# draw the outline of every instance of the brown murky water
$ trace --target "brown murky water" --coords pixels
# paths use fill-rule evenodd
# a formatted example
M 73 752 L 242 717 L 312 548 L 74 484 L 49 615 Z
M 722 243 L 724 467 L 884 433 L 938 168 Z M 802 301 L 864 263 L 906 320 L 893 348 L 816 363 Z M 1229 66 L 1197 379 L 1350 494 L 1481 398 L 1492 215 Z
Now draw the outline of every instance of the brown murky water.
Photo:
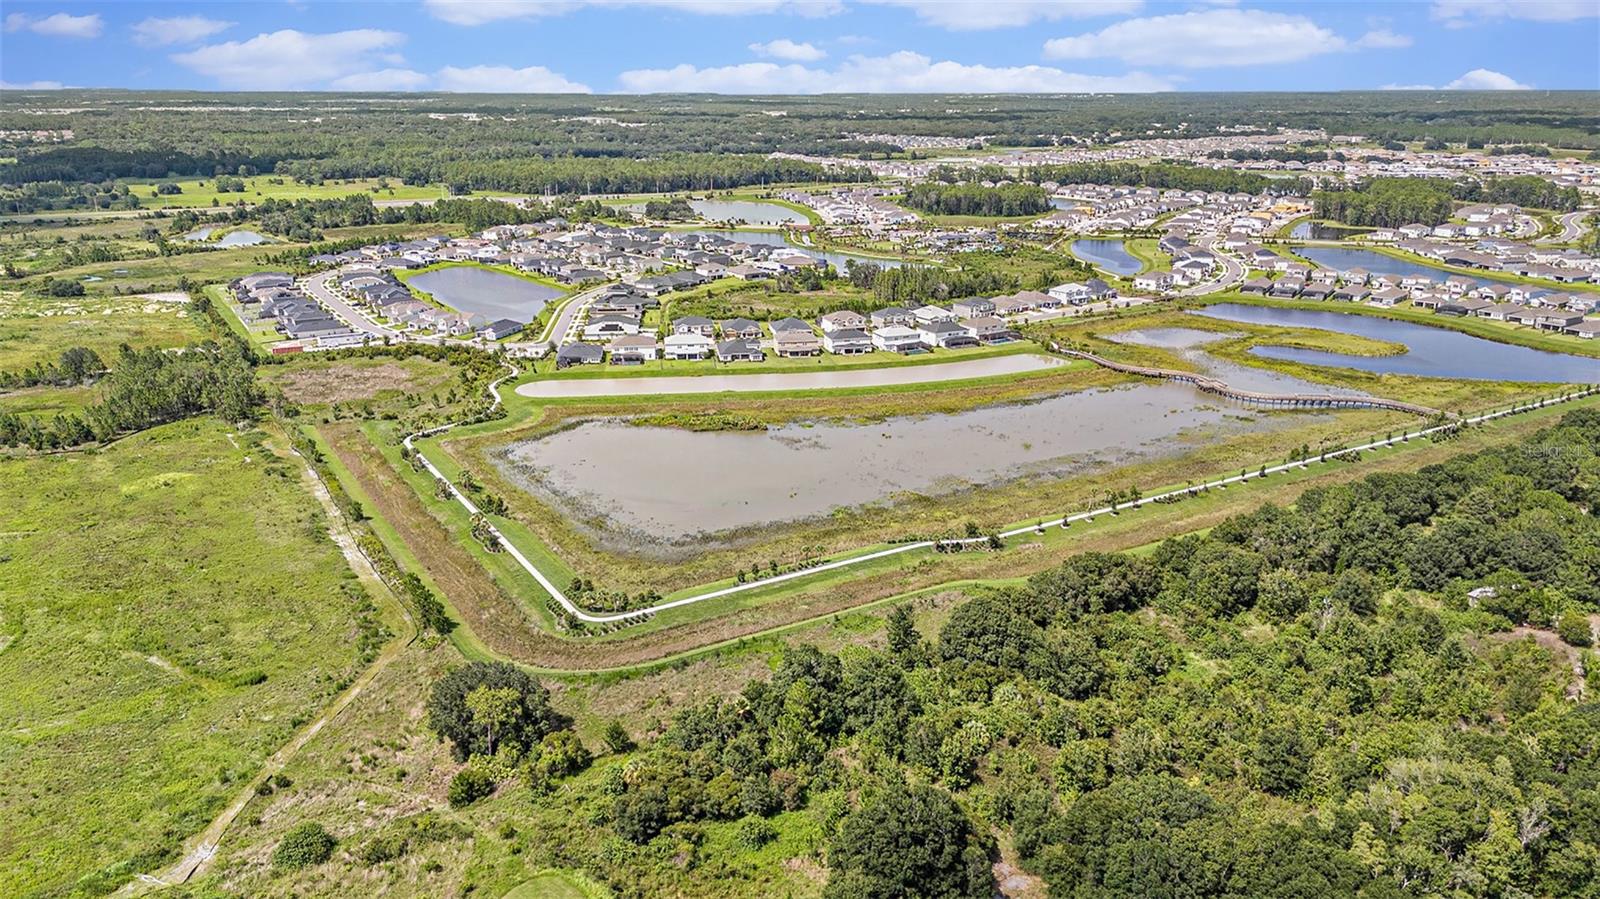
M 1305 414 L 1261 414 L 1245 408 L 1216 404 L 1185 385 L 1143 384 L 1059 395 L 1031 403 L 988 407 L 952 414 L 908 415 L 870 424 L 827 422 L 794 424 L 761 432 L 695 432 L 608 420 L 588 422 L 544 438 L 510 444 L 501 451 L 500 464 L 507 474 L 595 534 L 606 548 L 648 554 L 695 545 L 713 534 L 826 515 L 836 509 L 890 501 L 907 494 L 940 496 L 1029 477 L 1058 476 L 1125 465 L 1133 461 L 1180 453 L 1190 446 L 1236 434 L 1288 427 L 1307 421 Z

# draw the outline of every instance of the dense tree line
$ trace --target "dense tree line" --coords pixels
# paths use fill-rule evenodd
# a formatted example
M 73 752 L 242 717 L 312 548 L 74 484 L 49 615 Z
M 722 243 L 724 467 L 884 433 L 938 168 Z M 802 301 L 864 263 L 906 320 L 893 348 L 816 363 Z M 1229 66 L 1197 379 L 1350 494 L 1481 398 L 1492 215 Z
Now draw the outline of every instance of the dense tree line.
M 1082 553 L 1016 587 L 990 591 L 955 607 L 929 640 L 904 606 L 890 614 L 883 647 L 832 654 L 805 645 L 786 649 L 771 679 L 679 710 L 657 739 L 559 803 L 589 808 L 550 857 L 601 874 L 624 896 L 663 891 L 648 859 L 687 858 L 666 871 L 694 865 L 705 828 L 732 821 L 758 847 L 785 813 L 804 812 L 822 828 L 829 897 L 992 896 L 993 833 L 1012 843 L 1023 864 L 1058 896 L 1271 896 L 1590 895 L 1600 888 L 1600 713 L 1593 702 L 1600 666 L 1586 655 L 1587 684 L 1562 653 L 1508 633 L 1514 625 L 1561 631 L 1583 646 L 1599 595 L 1600 526 L 1589 512 L 1600 499 L 1600 411 L 1582 410 L 1528 439 L 1408 473 L 1383 473 L 1307 491 L 1291 509 L 1269 505 L 1143 554 Z M 662 849 L 638 855 L 584 846 L 605 841 L 584 828 L 607 828 L 629 844 Z
M 40 386 L 66 387 L 87 384 L 104 372 L 107 366 L 94 350 L 84 347 L 70 347 L 62 352 L 55 362 L 40 361 L 18 372 L 0 371 L 0 391 Z
M 923 212 L 943 215 L 1014 216 L 1033 215 L 1045 212 L 1050 208 L 1048 196 L 1044 190 L 1036 185 L 1015 183 L 990 186 L 974 183 L 947 184 L 940 182 L 926 182 L 912 186 L 906 194 L 905 205 Z
M 0 446 L 25 446 L 38 450 L 77 446 L 91 441 L 103 442 L 119 435 L 198 414 L 213 413 L 229 421 L 245 421 L 254 418 L 263 397 L 255 382 L 252 363 L 233 343 L 205 343 L 176 352 L 153 348 L 138 350 L 124 344 L 97 386 L 97 400 L 81 412 L 62 412 L 47 420 L 11 413 L 0 414 Z
M 1217 192 L 1283 195 L 1304 195 L 1312 189 L 1312 182 L 1305 178 L 1273 178 L 1261 174 L 1230 169 L 1217 169 L 1163 162 L 1146 165 L 1135 163 L 1080 163 L 1030 167 L 1023 175 L 1034 182 L 1083 183 Z
M 1485 182 L 1467 181 L 1458 186 L 1456 199 L 1472 202 L 1505 203 L 1515 204 L 1526 208 L 1547 209 L 1563 212 L 1575 211 L 1583 201 L 1577 187 L 1562 187 L 1538 176 L 1527 175 L 1507 178 L 1492 179 Z
M 210 150 L 191 152 L 160 148 L 125 150 L 94 146 L 68 146 L 43 149 L 19 159 L 16 164 L 0 167 L 0 184 L 18 185 L 34 182 L 100 182 L 118 178 L 208 177 L 238 172 L 242 168 L 248 173 L 270 169 L 278 163 L 280 157 L 227 150 Z
M 1366 182 L 1340 189 L 1318 190 L 1312 196 L 1315 217 L 1337 221 L 1352 225 L 1376 227 L 1397 227 L 1413 223 L 1436 225 L 1449 220 L 1453 210 L 1454 189 L 1450 183 L 1431 179 L 1409 178 L 1376 178 Z
M 1310 163 L 1327 161 L 1331 159 L 1342 161 L 1346 158 L 1343 153 L 1303 148 L 1283 148 L 1270 150 L 1256 149 L 1214 150 L 1207 154 L 1208 158 L 1242 161 L 1269 161 Z
M 913 307 L 935 302 L 971 296 L 989 296 L 1016 290 L 1019 282 L 1015 275 L 999 270 L 948 270 L 925 266 L 884 267 L 873 263 L 860 263 L 852 260 L 847 277 L 855 287 L 871 290 L 879 308 L 894 305 Z

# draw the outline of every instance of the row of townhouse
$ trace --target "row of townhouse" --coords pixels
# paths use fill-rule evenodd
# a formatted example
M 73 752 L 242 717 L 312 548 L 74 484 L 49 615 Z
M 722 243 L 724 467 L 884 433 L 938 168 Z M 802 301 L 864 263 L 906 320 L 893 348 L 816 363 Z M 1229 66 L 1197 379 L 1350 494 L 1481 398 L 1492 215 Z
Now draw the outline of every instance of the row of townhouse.
M 235 280 L 229 286 L 242 309 L 255 308 L 258 321 L 272 321 L 276 329 L 287 338 L 299 342 L 285 350 L 302 349 L 308 344 L 321 348 L 358 345 L 364 342 L 364 335 L 350 328 L 314 299 L 302 292 L 291 276 L 282 272 L 258 272 Z

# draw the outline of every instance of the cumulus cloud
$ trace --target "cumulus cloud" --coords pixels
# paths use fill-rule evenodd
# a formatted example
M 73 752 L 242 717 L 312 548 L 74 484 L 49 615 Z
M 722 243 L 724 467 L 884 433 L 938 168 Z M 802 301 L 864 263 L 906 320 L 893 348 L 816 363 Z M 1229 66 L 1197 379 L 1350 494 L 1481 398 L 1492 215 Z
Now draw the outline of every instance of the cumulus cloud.
M 868 0 L 868 2 L 913 10 L 922 21 L 935 26 L 955 31 L 982 30 L 1017 27 L 1040 21 L 1056 21 L 1061 19 L 1129 14 L 1139 11 L 1143 5 L 1142 0 Z
M 789 93 L 807 94 L 863 92 L 902 93 L 1058 93 L 1163 91 L 1172 89 L 1172 81 L 1138 72 L 1115 76 L 1077 74 L 1046 66 L 995 67 L 938 61 L 912 51 L 900 51 L 882 57 L 853 56 L 831 71 L 797 64 L 782 65 L 764 62 L 703 68 L 687 64 L 665 69 L 644 69 L 622 72 L 618 81 L 628 92 Z
M 1435 0 L 1431 8 L 1432 16 L 1452 27 L 1460 27 L 1481 22 L 1505 19 L 1518 19 L 1545 22 L 1560 22 L 1600 16 L 1600 4 L 1592 0 Z
M 1519 83 L 1509 76 L 1499 72 L 1482 68 L 1478 68 L 1470 71 L 1444 86 L 1445 90 L 1529 90 L 1532 86 Z
M 438 90 L 469 93 L 589 93 L 591 88 L 583 84 L 570 81 L 561 75 L 541 66 L 531 66 L 519 69 L 506 66 L 479 65 L 471 67 L 445 67 L 438 72 L 436 78 Z
M 827 56 L 824 51 L 807 42 L 797 43 L 788 39 L 781 38 L 763 43 L 751 43 L 748 48 L 760 56 L 789 60 L 806 62 L 819 60 Z
M 1413 40 L 1409 35 L 1398 34 L 1388 29 L 1380 28 L 1367 32 L 1352 45 L 1360 49 L 1398 49 L 1412 46 Z
M 232 41 L 205 46 L 171 56 L 175 62 L 200 74 L 213 78 L 226 87 L 256 90 L 281 90 L 306 88 L 381 68 L 377 63 L 395 60 L 389 51 L 405 42 L 405 34 L 375 29 L 358 29 L 329 33 L 309 33 L 287 29 L 263 34 L 245 41 Z
M 836 14 L 844 9 L 841 0 L 493 0 L 424 0 L 424 8 L 435 17 L 454 24 L 473 26 L 504 20 L 561 16 L 585 7 L 617 8 L 642 7 L 702 15 L 739 15 L 791 13 L 807 16 L 823 16 Z
M 207 18 L 202 16 L 180 16 L 167 18 L 153 17 L 144 19 L 132 26 L 135 43 L 149 47 L 191 43 L 214 35 L 232 26 L 233 22 Z
M 329 87 L 335 90 L 350 91 L 395 92 L 426 90 L 432 82 L 432 78 L 427 74 L 404 68 L 386 68 L 379 70 L 355 73 L 338 78 L 329 83 Z
M 77 38 L 96 38 L 103 32 L 104 22 L 99 14 L 76 16 L 65 13 L 56 13 L 42 18 L 26 13 L 16 12 L 5 17 L 3 30 L 8 33 L 26 31 L 47 36 Z
M 1346 40 L 1303 16 L 1258 10 L 1214 9 L 1203 11 L 1125 20 L 1093 33 L 1047 40 L 1044 49 L 1046 57 L 1060 59 L 1116 58 L 1133 65 L 1166 65 L 1194 68 L 1238 66 L 1293 62 L 1348 48 Z
M 1380 90 L 1416 90 L 1420 91 L 1443 90 L 1527 90 L 1532 89 L 1531 85 L 1521 84 L 1505 74 L 1487 69 L 1480 68 L 1469 71 L 1458 78 L 1440 87 L 1424 84 L 1394 84 L 1384 85 Z

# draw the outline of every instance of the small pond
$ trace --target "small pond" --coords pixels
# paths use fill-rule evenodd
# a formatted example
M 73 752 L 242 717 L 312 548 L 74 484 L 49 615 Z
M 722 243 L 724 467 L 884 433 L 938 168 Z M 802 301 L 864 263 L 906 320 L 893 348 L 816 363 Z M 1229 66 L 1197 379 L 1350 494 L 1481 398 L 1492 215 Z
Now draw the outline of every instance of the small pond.
M 210 237 L 223 226 L 211 225 L 201 227 L 182 236 L 184 240 L 199 242 L 205 241 L 216 247 L 227 248 L 259 245 L 268 241 L 267 237 L 257 232 L 249 230 L 239 230 L 231 231 L 215 241 L 210 241 Z
M 1115 239 L 1080 239 L 1072 242 L 1070 248 L 1073 255 L 1116 275 L 1127 277 L 1138 273 L 1143 267 L 1139 260 L 1127 252 L 1124 241 Z
M 1439 281 L 1454 275 L 1460 275 L 1478 285 L 1506 283 L 1505 279 L 1462 274 L 1432 264 L 1399 259 L 1366 249 L 1337 247 L 1297 247 L 1295 253 L 1324 267 L 1340 270 L 1351 268 L 1363 268 L 1373 274 L 1381 274 L 1397 277 L 1420 276 Z
M 1247 391 L 1271 393 L 1308 393 L 1357 395 L 1361 392 L 1305 380 L 1266 369 L 1236 363 L 1208 352 L 1205 348 L 1209 344 L 1240 336 L 1236 333 L 1207 331 L 1202 329 L 1178 327 L 1154 327 L 1103 335 L 1105 339 L 1115 342 L 1167 350 L 1191 363 L 1196 370 L 1220 379 L 1232 386 Z
M 890 502 L 909 495 L 939 496 L 1028 477 L 1055 477 L 1122 466 L 1138 460 L 1176 454 L 1227 435 L 1286 427 L 1305 422 L 1309 413 L 1264 414 L 1212 400 L 1181 384 L 1156 383 L 1064 394 L 1030 403 L 980 408 L 953 414 L 897 417 L 872 423 L 822 422 L 793 424 L 764 431 L 698 432 L 604 420 L 584 423 L 544 438 L 510 444 L 499 453 L 501 470 L 614 549 L 658 555 L 702 551 L 711 545 L 701 536 L 823 516 L 838 508 Z
M 525 323 L 533 320 L 547 303 L 564 295 L 559 289 L 501 272 L 473 266 L 453 266 L 419 274 L 409 278 L 409 284 L 418 290 L 427 292 L 441 303 L 466 314 L 480 314 L 492 320 L 505 318 Z
M 1400 355 L 1367 357 L 1311 349 L 1268 345 L 1253 347 L 1251 353 L 1267 358 L 1372 372 L 1453 378 L 1538 383 L 1593 383 L 1600 379 L 1600 359 L 1551 352 L 1492 341 L 1449 329 L 1367 315 L 1239 304 L 1216 304 L 1193 313 L 1216 319 L 1262 325 L 1314 328 L 1404 344 L 1409 351 Z
M 1369 233 L 1374 229 L 1359 227 L 1339 227 L 1309 220 L 1298 222 L 1290 231 L 1290 237 L 1297 239 L 1332 240 L 1342 240 Z

